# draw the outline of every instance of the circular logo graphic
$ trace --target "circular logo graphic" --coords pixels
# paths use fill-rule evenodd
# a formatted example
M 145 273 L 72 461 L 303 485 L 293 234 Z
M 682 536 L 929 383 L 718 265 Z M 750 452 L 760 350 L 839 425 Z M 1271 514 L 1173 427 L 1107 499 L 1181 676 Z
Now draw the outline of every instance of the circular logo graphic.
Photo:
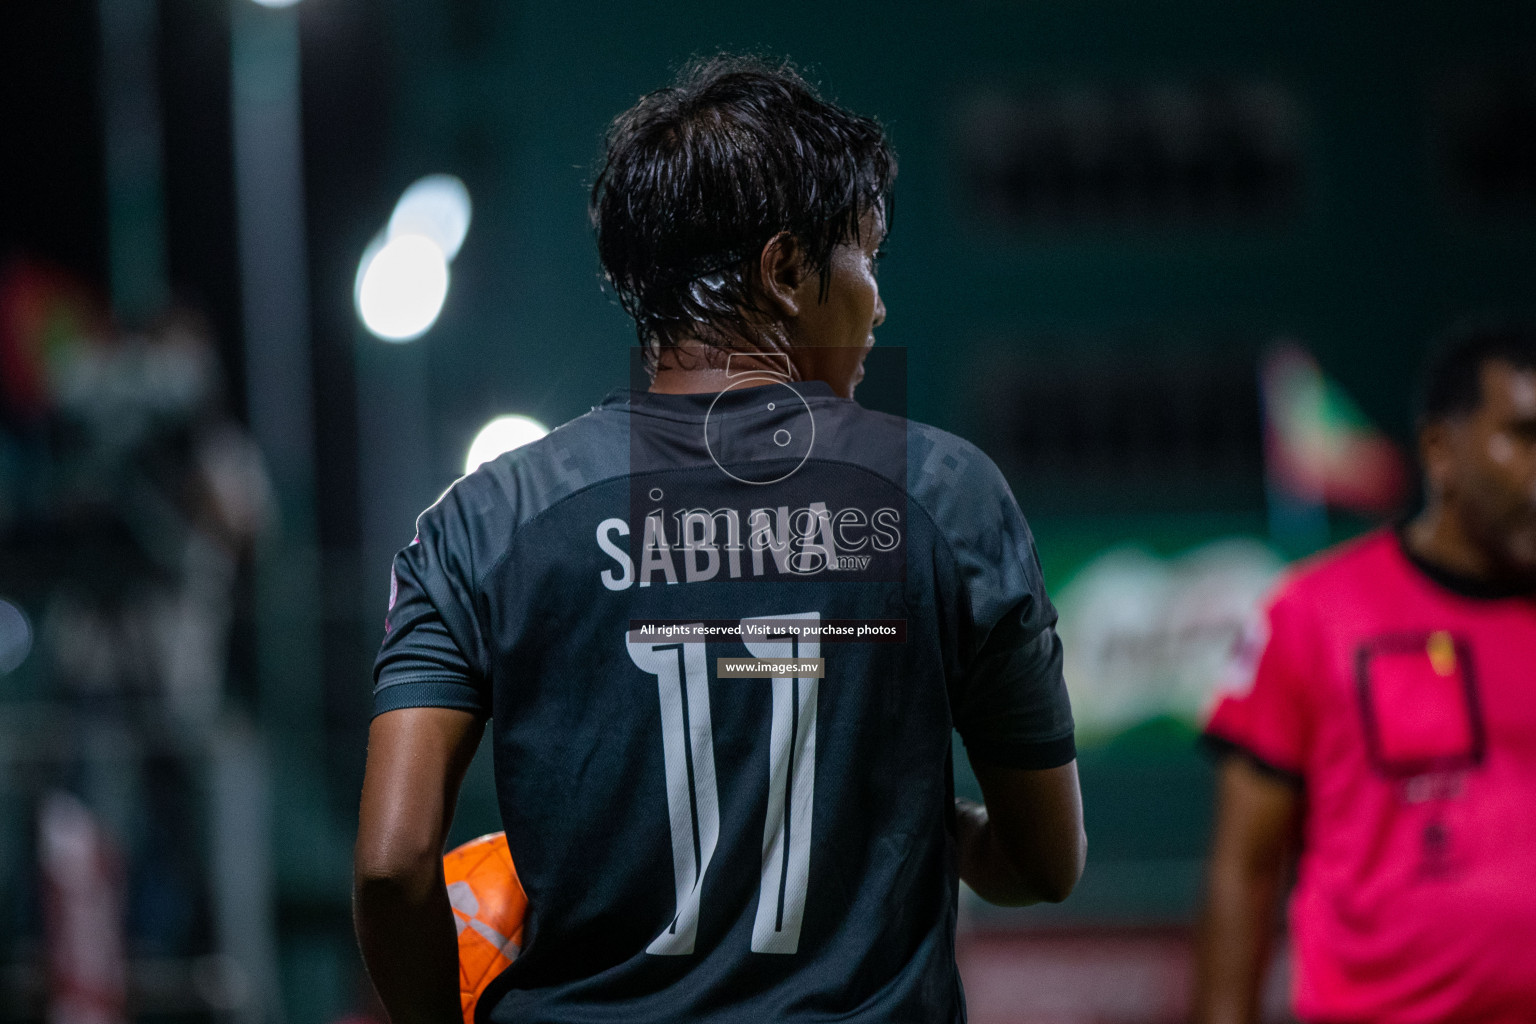
M 706 414 L 703 427 L 705 447 L 716 467 L 735 481 L 752 485 L 766 485 L 781 482 L 794 474 L 808 459 L 815 442 L 816 426 L 811 408 L 802 395 L 789 383 L 775 376 L 746 376 L 734 382 L 732 387 L 716 395 Z M 766 384 L 760 390 L 761 398 L 758 402 L 726 415 L 715 416 L 716 406 L 725 395 L 743 388 Z M 786 472 L 782 468 L 786 459 L 797 460 Z

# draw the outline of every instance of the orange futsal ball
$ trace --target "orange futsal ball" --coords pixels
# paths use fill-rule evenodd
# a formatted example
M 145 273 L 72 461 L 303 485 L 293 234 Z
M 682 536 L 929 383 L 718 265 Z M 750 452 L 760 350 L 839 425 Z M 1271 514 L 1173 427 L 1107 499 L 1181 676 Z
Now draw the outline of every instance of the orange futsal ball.
M 477 1000 L 488 984 L 513 962 L 521 950 L 527 899 L 515 869 L 503 831 L 465 842 L 444 856 L 444 875 L 458 933 L 461 1003 L 465 1024 L 473 1024 Z

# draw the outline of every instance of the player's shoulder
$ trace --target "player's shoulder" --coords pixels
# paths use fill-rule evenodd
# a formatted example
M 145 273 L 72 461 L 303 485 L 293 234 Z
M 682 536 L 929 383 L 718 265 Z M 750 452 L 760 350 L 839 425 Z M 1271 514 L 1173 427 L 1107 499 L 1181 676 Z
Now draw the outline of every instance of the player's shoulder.
M 921 504 L 932 505 L 952 496 L 955 487 L 996 489 L 1007 487 L 992 460 L 971 442 L 938 427 L 887 412 L 868 409 L 850 401 L 827 396 L 811 403 L 818 425 L 814 447 L 820 459 L 857 465 L 896 481 Z
M 957 460 L 963 464 L 995 468 L 990 458 L 976 445 L 960 436 L 930 424 L 915 420 L 904 420 L 904 424 L 908 438 L 909 452 L 915 460 L 924 463 L 923 469 L 931 471 L 937 467 L 928 463 L 935 459 L 953 469 Z
M 622 437 L 622 426 L 613 422 L 613 415 L 599 408 L 568 421 L 539 439 L 499 455 L 458 479 L 417 519 L 418 536 L 425 538 L 429 534 L 459 535 L 473 541 L 483 538 L 494 544 L 503 541 L 516 527 L 579 491 L 625 472 L 625 447 L 614 440 Z
M 1300 561 L 1288 569 L 1276 584 L 1270 602 L 1272 608 L 1282 611 L 1308 609 L 1314 614 L 1325 613 L 1334 605 L 1357 600 L 1363 585 L 1366 592 L 1379 590 L 1397 569 L 1398 541 L 1393 530 L 1384 528 L 1336 545 Z
M 918 421 L 906 421 L 908 489 L 912 497 L 940 522 L 957 521 L 962 524 L 977 518 L 986 520 L 1001 506 L 1014 505 L 1011 488 L 992 459 L 976 445 L 955 434 Z
M 978 615 L 991 615 L 1017 599 L 1018 595 L 1043 590 L 1032 532 L 1008 483 L 994 461 L 974 444 L 950 432 L 912 420 L 907 428 L 908 490 L 911 503 L 932 523 L 934 533 L 955 559 L 968 583 Z

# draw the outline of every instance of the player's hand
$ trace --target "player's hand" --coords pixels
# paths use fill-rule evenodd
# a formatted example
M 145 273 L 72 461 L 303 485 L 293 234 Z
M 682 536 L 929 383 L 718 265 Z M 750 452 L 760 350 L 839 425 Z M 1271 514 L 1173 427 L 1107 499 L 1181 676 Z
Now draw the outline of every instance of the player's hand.
M 1070 894 L 1082 873 L 1086 857 L 1086 844 L 1076 760 L 1055 769 L 1031 770 L 972 765 L 987 801 L 984 806 L 957 799 L 961 878 L 984 899 L 999 905 L 1019 906 L 1037 902 L 1060 902 Z

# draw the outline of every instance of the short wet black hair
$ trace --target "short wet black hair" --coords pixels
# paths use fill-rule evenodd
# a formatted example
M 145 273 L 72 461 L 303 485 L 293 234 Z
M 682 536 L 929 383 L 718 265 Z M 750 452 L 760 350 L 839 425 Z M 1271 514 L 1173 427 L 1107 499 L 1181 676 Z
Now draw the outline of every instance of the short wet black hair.
M 1521 371 L 1536 371 L 1536 324 L 1509 321 L 1468 323 L 1455 329 L 1431 352 L 1423 371 L 1419 390 L 1418 417 L 1421 426 L 1440 420 L 1466 416 L 1475 412 L 1482 403 L 1482 368 L 1489 362 L 1504 362 Z
M 789 61 L 720 54 L 688 63 L 672 85 L 648 94 L 614 120 L 607 133 L 605 159 L 591 189 L 589 209 L 605 276 L 634 322 L 648 366 L 653 370 L 659 353 L 688 335 L 728 348 L 732 334 L 750 336 L 754 308 L 750 289 L 761 248 L 780 231 L 791 233 L 803 247 L 810 270 L 820 273 L 823 295 L 829 279 L 831 254 L 838 245 L 860 238 L 860 219 L 879 206 L 888 216 L 897 163 L 880 123 L 823 100 Z

